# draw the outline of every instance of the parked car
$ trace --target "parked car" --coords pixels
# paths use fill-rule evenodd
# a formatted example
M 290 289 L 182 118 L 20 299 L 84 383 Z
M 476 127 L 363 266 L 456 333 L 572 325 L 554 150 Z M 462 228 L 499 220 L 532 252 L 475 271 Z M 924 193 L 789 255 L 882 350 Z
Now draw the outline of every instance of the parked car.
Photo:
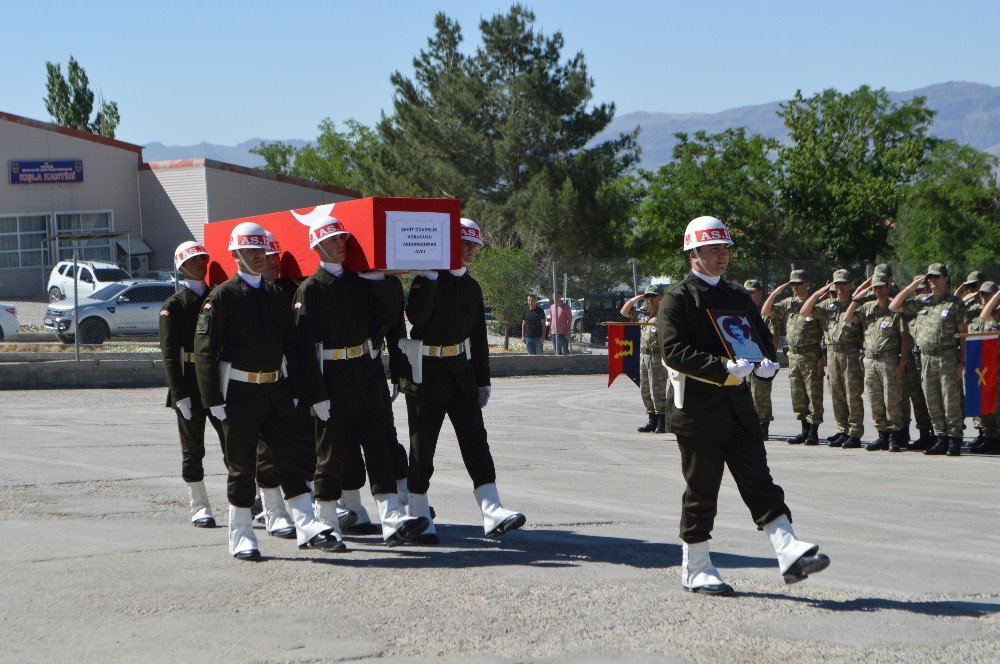
M 79 279 L 77 288 L 80 298 L 88 297 L 110 284 L 132 279 L 128 272 L 113 263 L 96 261 L 78 261 Z M 47 287 L 50 302 L 56 302 L 73 296 L 74 290 L 74 267 L 73 262 L 64 260 L 57 263 L 51 271 Z
M 108 285 L 85 299 L 79 299 L 79 326 L 74 324 L 74 308 L 72 299 L 48 306 L 43 322 L 46 329 L 55 333 L 63 343 L 73 342 L 78 326 L 81 343 L 99 344 L 112 337 L 131 336 L 154 336 L 158 334 L 160 309 L 163 302 L 175 292 L 174 285 L 155 281 L 130 281 Z
M 596 344 L 604 343 L 607 338 L 607 329 L 601 322 L 624 322 L 628 320 L 620 312 L 623 305 L 632 295 L 631 291 L 610 291 L 601 293 L 588 294 L 585 299 L 586 306 L 581 317 L 579 332 L 591 333 L 591 343 Z
M 0 341 L 17 334 L 19 326 L 19 322 L 17 318 L 17 310 L 14 305 L 6 304 L 0 304 Z
M 173 283 L 178 281 L 178 280 L 174 273 L 162 271 L 150 271 L 135 276 L 134 278 L 137 280 L 156 281 Z

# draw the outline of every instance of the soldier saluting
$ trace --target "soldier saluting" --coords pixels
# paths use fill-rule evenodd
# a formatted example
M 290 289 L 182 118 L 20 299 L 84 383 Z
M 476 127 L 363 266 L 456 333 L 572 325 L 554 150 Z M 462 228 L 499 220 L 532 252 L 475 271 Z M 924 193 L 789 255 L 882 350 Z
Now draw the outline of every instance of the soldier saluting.
M 502 508 L 498 494 L 494 463 L 488 444 L 482 414 L 490 395 L 489 356 L 482 291 L 477 281 L 468 274 L 467 267 L 474 262 L 483 243 L 481 230 L 475 222 L 462 218 L 461 227 L 463 267 L 457 270 L 425 273 L 414 278 L 405 312 L 413 327 L 400 385 L 406 399 L 410 438 L 408 485 L 410 514 L 431 519 L 427 494 L 439 432 L 446 414 L 454 426 L 462 456 L 474 486 L 474 494 L 483 513 L 485 535 L 494 539 L 525 524 L 525 515 Z M 417 538 L 418 543 L 435 544 L 439 542 L 432 522 L 425 534 Z
M 176 408 L 179 435 L 182 449 L 182 477 L 189 487 L 192 526 L 204 528 L 214 528 L 216 524 L 204 483 L 203 459 L 205 455 L 204 439 L 206 419 L 210 420 L 218 435 L 221 443 L 225 438 L 219 421 L 208 416 L 208 412 L 203 406 L 196 376 L 194 361 L 194 337 L 198 316 L 209 289 L 205 281 L 210 256 L 202 244 L 189 240 L 178 246 L 174 255 L 175 270 L 184 276 L 185 286 L 165 301 L 160 311 L 159 330 L 161 349 L 169 390 L 166 407 Z
M 289 384 L 282 374 L 285 356 L 293 376 L 296 369 L 293 318 L 285 296 L 262 281 L 267 243 L 265 229 L 250 221 L 236 225 L 231 234 L 229 248 L 238 266 L 237 274 L 214 289 L 204 303 L 197 324 L 195 338 L 196 371 L 203 402 L 223 424 L 228 478 L 229 516 L 229 552 L 238 559 L 259 560 L 260 555 L 251 520 L 251 508 L 254 498 L 258 438 L 262 439 L 272 452 L 277 464 L 285 500 L 292 512 L 300 548 L 317 548 L 341 552 L 345 548 L 329 528 L 315 518 L 306 481 L 296 462 L 294 447 L 294 403 Z
M 745 379 L 752 374 L 763 380 L 772 380 L 778 370 L 770 333 L 745 289 L 722 279 L 728 268 L 731 240 L 725 224 L 713 217 L 699 217 L 688 223 L 684 239 L 684 250 L 688 255 L 692 272 L 666 292 L 659 310 L 658 329 L 663 361 L 670 369 L 684 375 L 683 383 L 675 385 L 678 395 L 668 403 L 667 428 L 677 436 L 686 488 L 683 499 L 680 535 L 683 542 L 682 587 L 692 592 L 714 595 L 732 594 L 732 587 L 724 583 L 711 560 L 708 545 L 717 509 L 717 500 L 724 468 L 728 466 L 757 526 L 769 534 L 785 583 L 795 583 L 828 567 L 830 560 L 813 545 L 796 539 L 782 489 L 773 482 L 767 463 L 763 432 Z M 757 333 L 765 358 L 756 366 L 745 359 L 730 360 L 707 310 L 738 312 Z

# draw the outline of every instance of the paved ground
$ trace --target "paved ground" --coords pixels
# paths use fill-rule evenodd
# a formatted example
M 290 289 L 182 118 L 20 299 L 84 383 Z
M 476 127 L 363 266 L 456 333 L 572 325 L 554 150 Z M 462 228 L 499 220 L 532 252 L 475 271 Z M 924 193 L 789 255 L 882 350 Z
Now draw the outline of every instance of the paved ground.
M 385 549 L 372 538 L 353 539 L 351 554 L 337 556 L 299 551 L 289 542 L 260 537 L 265 563 L 239 563 L 226 555 L 226 530 L 202 531 L 188 526 L 171 413 L 162 407 L 164 390 L 0 392 L 0 661 L 204 661 L 298 662 L 363 660 L 624 662 L 667 661 L 929 661 L 996 662 L 1000 651 L 1000 457 L 954 458 L 768 444 L 772 472 L 785 489 L 801 538 L 820 543 L 834 562 L 828 570 L 798 586 L 783 586 L 765 536 L 756 532 L 729 476 L 725 480 L 714 544 L 716 563 L 739 593 L 733 598 L 694 597 L 680 589 L 677 521 L 682 486 L 677 449 L 670 436 L 630 433 L 643 418 L 636 389 L 622 379 L 610 390 L 598 376 L 498 380 L 486 416 L 506 504 L 528 514 L 528 527 L 498 544 L 479 539 L 481 521 L 451 433 L 442 439 L 432 494 L 444 547 Z M 225 520 L 224 478 L 218 447 L 210 446 L 208 484 L 220 522 Z M 787 385 L 778 377 L 775 433 L 796 431 L 788 409 Z

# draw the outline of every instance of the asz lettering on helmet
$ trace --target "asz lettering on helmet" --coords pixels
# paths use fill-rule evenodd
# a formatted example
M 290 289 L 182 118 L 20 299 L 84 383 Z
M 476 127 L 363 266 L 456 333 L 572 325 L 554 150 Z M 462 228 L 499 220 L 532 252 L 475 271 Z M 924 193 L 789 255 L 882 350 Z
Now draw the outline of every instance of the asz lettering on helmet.
M 689 222 L 685 231 L 683 250 L 689 251 L 705 245 L 716 244 L 732 245 L 733 243 L 727 228 L 721 220 L 710 216 L 704 216 L 693 219 Z
M 729 239 L 728 232 L 717 230 L 712 230 L 710 231 L 700 231 L 698 234 L 698 241 L 703 242 L 714 240 L 724 240 Z

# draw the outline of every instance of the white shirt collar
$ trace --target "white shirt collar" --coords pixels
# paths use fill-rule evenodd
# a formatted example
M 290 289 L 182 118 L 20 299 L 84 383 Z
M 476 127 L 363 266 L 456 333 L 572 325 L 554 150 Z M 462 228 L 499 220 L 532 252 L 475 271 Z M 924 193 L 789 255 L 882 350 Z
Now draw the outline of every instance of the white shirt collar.
M 692 268 L 692 272 L 695 276 L 709 284 L 714 286 L 718 284 L 721 280 L 721 276 L 711 276 L 703 274 L 696 270 Z
M 330 274 L 336 277 L 340 277 L 343 275 L 344 269 L 342 264 L 326 262 L 321 261 L 320 266 Z
M 185 279 L 185 286 L 200 296 L 204 295 L 207 289 L 207 285 L 202 281 L 197 281 Z
M 252 287 L 256 289 L 260 287 L 262 279 L 262 275 L 259 274 L 255 275 L 251 275 L 242 271 L 243 270 L 238 270 L 238 275 Z
M 455 270 L 449 270 L 454 276 L 459 277 L 463 276 L 467 271 L 467 267 L 463 267 Z

